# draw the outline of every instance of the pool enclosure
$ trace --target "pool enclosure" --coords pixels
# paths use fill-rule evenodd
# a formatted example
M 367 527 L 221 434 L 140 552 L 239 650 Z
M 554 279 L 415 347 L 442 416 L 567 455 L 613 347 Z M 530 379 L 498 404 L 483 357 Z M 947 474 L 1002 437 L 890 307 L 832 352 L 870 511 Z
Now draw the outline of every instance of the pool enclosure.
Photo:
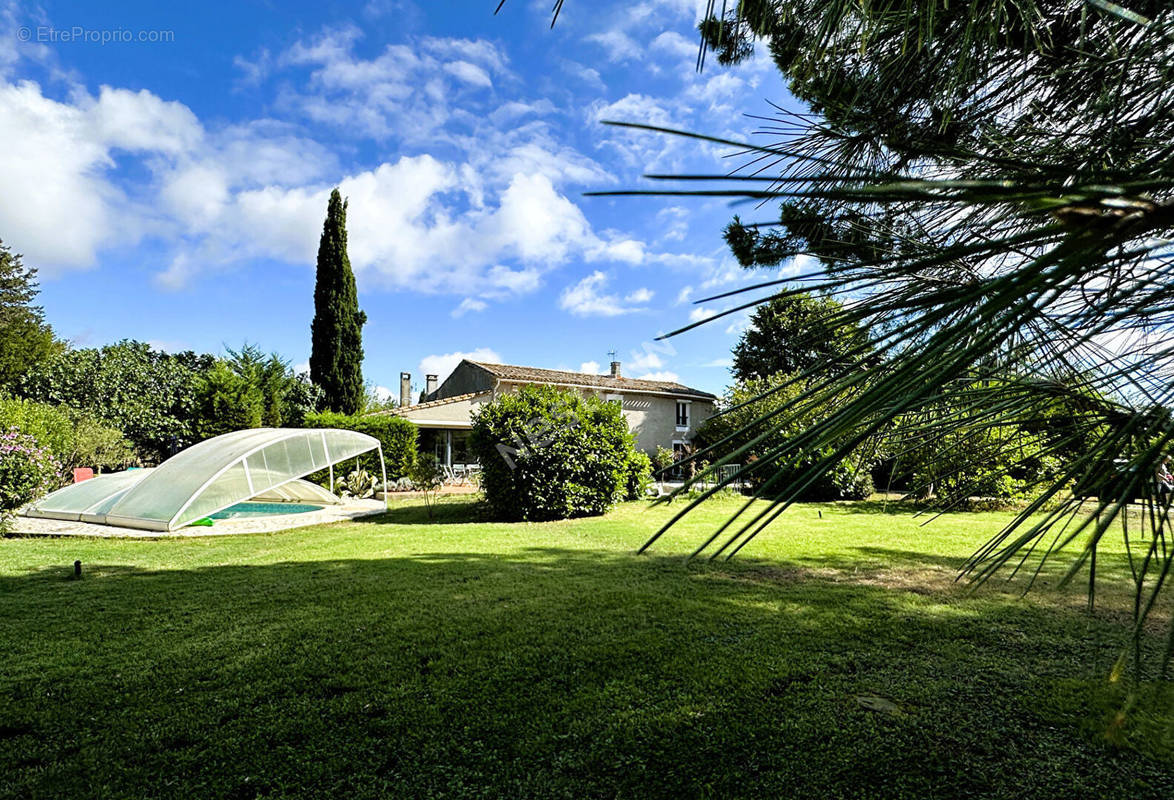
M 231 432 L 186 448 L 157 467 L 103 475 L 61 489 L 31 504 L 25 511 L 26 516 L 88 522 L 159 531 L 173 531 L 248 499 L 287 502 L 340 503 L 333 493 L 302 478 L 327 469 L 333 487 L 333 465 L 378 449 L 384 485 L 386 474 L 380 441 L 364 434 L 338 429 L 285 429 L 261 428 Z

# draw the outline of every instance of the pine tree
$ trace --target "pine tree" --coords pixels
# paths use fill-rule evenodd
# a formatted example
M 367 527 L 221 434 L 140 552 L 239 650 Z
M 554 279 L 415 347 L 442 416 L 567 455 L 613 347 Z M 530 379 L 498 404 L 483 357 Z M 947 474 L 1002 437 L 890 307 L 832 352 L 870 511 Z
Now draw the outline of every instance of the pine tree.
M 20 255 L 14 253 L 0 241 L 0 388 L 10 385 L 31 366 L 59 350 L 62 345 L 56 340 L 50 327 L 44 321 L 42 308 L 31 304 L 38 292 L 37 269 L 23 265 Z
M 346 213 L 347 205 L 336 187 L 331 194 L 318 252 L 315 294 L 315 315 L 311 325 L 312 347 L 310 362 L 311 381 L 323 390 L 326 408 L 348 414 L 358 413 L 362 407 L 364 388 L 361 368 L 363 357 L 361 329 L 367 317 L 358 307 L 356 284 L 347 253 Z
M 702 38 L 721 63 L 738 63 L 764 44 L 803 111 L 781 109 L 762 132 L 775 141 L 731 142 L 748 156 L 744 175 L 677 176 L 705 182 L 694 195 L 747 198 L 779 215 L 727 227 L 727 244 L 744 267 L 770 267 L 802 255 L 819 265 L 798 278 L 755 282 L 745 308 L 775 296 L 817 291 L 849 299 L 850 317 L 874 330 L 873 352 L 884 360 L 866 372 L 849 363 L 796 396 L 795 407 L 817 407 L 847 396 L 823 422 L 781 442 L 746 470 L 760 479 L 773 508 L 747 507 L 700 548 L 714 556 L 735 554 L 783 512 L 802 486 L 836 464 L 836 441 L 856 447 L 899 423 L 913 442 L 953 442 L 948 467 L 961 478 L 946 507 L 975 493 L 965 476 L 987 452 L 974 444 L 1013 428 L 1049 430 L 1056 408 L 1070 409 L 1070 418 L 1037 456 L 1064 459 L 1054 476 L 1031 487 L 1035 500 L 966 563 L 965 572 L 981 582 L 1000 570 L 1028 575 L 1062 549 L 1075 550 L 1067 580 L 1084 571 L 1092 605 L 1098 580 L 1097 549 L 1139 502 L 1151 528 L 1142 544 L 1127 536 L 1138 633 L 1174 570 L 1169 499 L 1154 476 L 1163 455 L 1174 449 L 1174 259 L 1174 95 L 1169 88 L 1174 62 L 1174 11 L 1167 0 L 1132 0 L 1128 9 L 1110 2 L 988 0 L 962 10 L 937 2 L 862 3 L 845 0 L 743 0 L 701 23 Z M 830 454 L 797 480 L 776 468 L 797 452 L 822 450 Z M 1174 661 L 1173 627 L 1160 666 L 1165 680 Z M 790 421 L 785 413 L 764 421 L 780 430 Z M 1141 661 L 1140 639 L 1135 639 L 1134 664 Z

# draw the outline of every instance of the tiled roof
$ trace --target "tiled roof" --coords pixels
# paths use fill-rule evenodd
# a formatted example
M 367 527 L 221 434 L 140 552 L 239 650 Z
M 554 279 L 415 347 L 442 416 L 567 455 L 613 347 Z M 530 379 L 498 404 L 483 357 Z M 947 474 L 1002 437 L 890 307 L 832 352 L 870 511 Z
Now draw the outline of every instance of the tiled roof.
M 450 397 L 441 399 L 428 401 L 407 406 L 401 406 L 383 411 L 373 413 L 367 416 L 378 416 L 382 415 L 399 416 L 406 412 L 446 405 L 471 399 L 483 395 L 491 394 L 489 391 L 480 391 Z
M 611 389 L 621 393 L 626 390 L 648 392 L 668 395 L 691 396 L 717 399 L 713 394 L 690 388 L 676 382 L 623 378 L 614 378 L 610 375 L 596 375 L 584 373 L 478 362 L 469 361 L 474 365 L 488 371 L 502 380 L 544 384 L 560 384 Z

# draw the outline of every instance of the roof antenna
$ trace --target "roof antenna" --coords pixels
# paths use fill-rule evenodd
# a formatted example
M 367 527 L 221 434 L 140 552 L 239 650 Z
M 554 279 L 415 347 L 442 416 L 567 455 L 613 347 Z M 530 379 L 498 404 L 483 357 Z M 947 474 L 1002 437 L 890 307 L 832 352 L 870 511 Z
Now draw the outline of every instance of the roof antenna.
M 609 351 L 608 350 L 609 360 L 611 361 L 615 361 L 616 355 L 617 354 L 615 350 L 614 349 Z

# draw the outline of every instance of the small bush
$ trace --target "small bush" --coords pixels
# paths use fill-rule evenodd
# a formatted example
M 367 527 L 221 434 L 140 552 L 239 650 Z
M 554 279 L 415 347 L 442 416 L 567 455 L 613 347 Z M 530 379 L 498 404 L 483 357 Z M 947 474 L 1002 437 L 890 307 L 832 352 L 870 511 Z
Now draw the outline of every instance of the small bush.
M 91 413 L 60 405 L 10 398 L 0 398 L 0 430 L 16 429 L 33 437 L 40 446 L 48 450 L 66 472 L 76 467 L 90 467 L 100 470 L 120 469 L 130 464 L 134 459 L 133 448 L 120 431 Z
M 642 451 L 633 450 L 628 461 L 625 482 L 625 499 L 629 501 L 645 498 L 652 483 L 651 471 L 652 465 L 650 457 Z
M 482 467 L 482 485 L 491 516 L 508 520 L 552 520 L 606 513 L 625 494 L 634 452 L 634 439 L 617 404 L 546 386 L 528 386 L 484 405 L 474 418 L 470 444 Z
M 62 481 L 62 468 L 46 447 L 41 447 L 33 437 L 13 428 L 0 435 L 0 529 L 4 526 L 12 511 L 58 487 Z
M 442 488 L 444 483 L 445 474 L 435 455 L 430 453 L 426 453 L 419 456 L 408 472 L 414 490 L 422 493 L 427 510 L 429 521 L 433 518 L 435 504 L 437 495 Z
M 389 415 L 358 416 L 329 412 L 305 414 L 305 428 L 335 428 L 355 431 L 372 436 L 382 443 L 388 481 L 394 481 L 406 476 L 416 459 L 417 429 L 414 424 L 400 417 Z M 373 452 L 360 457 L 361 465 L 374 475 L 380 476 L 379 455 Z

